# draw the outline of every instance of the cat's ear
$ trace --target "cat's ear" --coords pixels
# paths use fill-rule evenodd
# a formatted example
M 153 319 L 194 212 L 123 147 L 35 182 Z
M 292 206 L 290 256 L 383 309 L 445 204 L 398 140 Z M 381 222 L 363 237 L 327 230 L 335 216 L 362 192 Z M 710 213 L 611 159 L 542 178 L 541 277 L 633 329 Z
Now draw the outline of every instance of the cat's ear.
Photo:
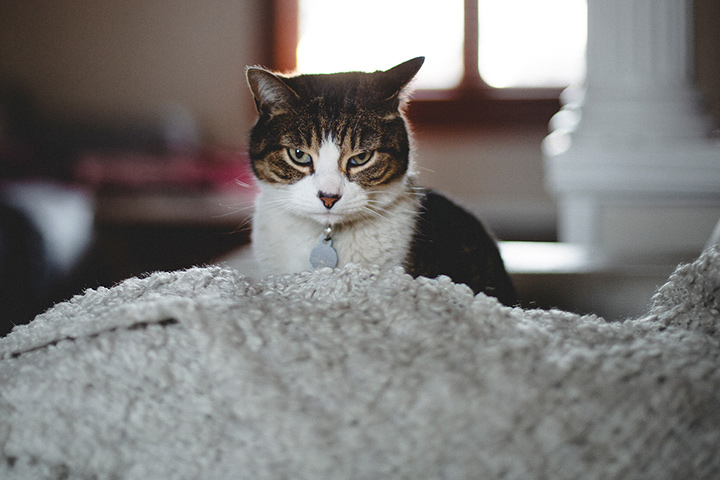
M 419 71 L 425 61 L 425 57 L 417 57 L 400 64 L 386 71 L 382 72 L 383 78 L 383 82 L 387 88 L 386 93 L 387 95 L 386 100 L 390 100 L 400 95 L 406 87 Z M 404 97 L 399 99 L 403 101 Z
M 246 72 L 247 81 L 253 95 L 258 112 L 263 113 L 275 114 L 280 113 L 289 109 L 294 100 L 298 98 L 297 94 L 280 78 L 267 70 L 257 67 L 247 67 Z

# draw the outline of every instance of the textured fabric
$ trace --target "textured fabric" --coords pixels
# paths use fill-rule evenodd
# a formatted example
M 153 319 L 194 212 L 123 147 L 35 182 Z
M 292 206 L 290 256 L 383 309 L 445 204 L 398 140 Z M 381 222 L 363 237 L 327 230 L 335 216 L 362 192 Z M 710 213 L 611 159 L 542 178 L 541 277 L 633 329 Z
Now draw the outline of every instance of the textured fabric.
M 720 468 L 720 347 L 717 329 L 720 280 L 720 247 L 707 250 L 696 262 L 680 267 L 654 297 L 648 316 L 619 323 L 557 311 L 511 309 L 448 279 L 413 279 L 399 271 L 383 272 L 352 267 L 250 281 L 233 270 L 215 267 L 156 274 L 85 294 L 50 310 L 0 342 L 0 478 L 214 478 L 292 479 L 301 478 L 517 478 L 588 479 L 599 478 L 712 478 Z

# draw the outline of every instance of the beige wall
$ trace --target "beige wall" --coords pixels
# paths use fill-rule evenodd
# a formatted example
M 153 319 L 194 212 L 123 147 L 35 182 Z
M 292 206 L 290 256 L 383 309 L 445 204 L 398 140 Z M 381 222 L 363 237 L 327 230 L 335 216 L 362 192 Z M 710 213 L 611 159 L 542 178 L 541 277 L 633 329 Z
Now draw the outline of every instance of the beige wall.
M 23 82 L 38 100 L 42 109 L 60 118 L 86 116 L 118 116 L 145 117 L 160 114 L 168 104 L 182 103 L 196 115 L 207 139 L 224 144 L 241 144 L 251 121 L 252 107 L 244 85 L 244 65 L 259 62 L 263 48 L 259 43 L 262 0 L 56 0 L 3 0 L 0 4 L 0 78 Z
M 546 191 L 544 185 L 543 160 L 540 145 L 548 130 L 542 125 L 537 127 L 497 128 L 486 127 L 474 131 L 462 130 L 426 131 L 420 130 L 415 132 L 419 182 L 423 185 L 446 193 L 478 215 L 502 237 L 544 239 L 552 236 L 554 231 L 555 211 L 554 201 Z

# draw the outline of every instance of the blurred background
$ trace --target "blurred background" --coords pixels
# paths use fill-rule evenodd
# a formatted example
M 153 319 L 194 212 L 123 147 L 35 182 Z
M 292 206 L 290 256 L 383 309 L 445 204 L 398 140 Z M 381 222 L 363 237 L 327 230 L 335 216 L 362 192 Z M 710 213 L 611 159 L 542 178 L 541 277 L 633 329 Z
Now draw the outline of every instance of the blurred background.
M 636 32 L 634 24 L 618 25 L 596 5 L 618 3 L 614 0 L 477 0 L 352 2 L 312 0 L 113 0 L 83 1 L 2 0 L 0 10 L 0 335 L 55 303 L 91 287 L 110 286 L 128 276 L 205 264 L 225 258 L 248 241 L 248 223 L 254 191 L 244 148 L 256 112 L 243 76 L 247 64 L 300 72 L 385 69 L 420 54 L 428 58 L 408 112 L 414 131 L 421 184 L 442 190 L 481 217 L 506 245 L 508 260 L 526 306 L 553 307 L 618 316 L 641 312 L 656 284 L 671 271 L 677 257 L 631 269 L 590 263 L 586 251 L 564 238 L 558 206 L 563 195 L 548 178 L 547 136 L 559 127 L 550 121 L 561 108 L 576 101 L 578 90 L 567 86 L 593 85 L 593 61 L 609 51 L 586 55 L 592 45 L 613 44 L 616 53 L 627 51 L 616 34 L 619 29 Z M 720 117 L 720 4 L 713 0 L 632 0 L 634 15 L 649 15 L 656 4 L 682 4 L 686 17 L 663 16 L 683 36 L 688 86 L 698 93 L 697 114 L 710 117 L 714 126 Z M 718 193 L 711 184 L 703 193 L 702 215 L 679 214 L 696 222 L 682 225 L 707 237 L 718 217 Z M 700 252 L 697 240 L 675 252 L 690 258 Z M 650 21 L 646 34 L 649 44 L 660 43 Z M 656 214 L 653 236 L 661 235 L 665 226 Z M 630 58 L 629 65 L 665 60 Z M 720 161 L 710 147 L 711 171 Z M 618 220 L 638 224 L 637 216 Z M 712 128 L 701 133 L 713 139 Z

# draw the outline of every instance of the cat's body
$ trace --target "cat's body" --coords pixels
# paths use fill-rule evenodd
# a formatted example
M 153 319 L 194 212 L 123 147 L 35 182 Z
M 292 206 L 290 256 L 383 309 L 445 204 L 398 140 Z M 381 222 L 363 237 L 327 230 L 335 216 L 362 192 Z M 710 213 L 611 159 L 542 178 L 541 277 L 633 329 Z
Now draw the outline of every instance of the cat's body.
M 474 217 L 442 197 L 415 187 L 409 132 L 403 115 L 404 89 L 423 64 L 421 57 L 384 72 L 320 75 L 280 76 L 258 68 L 248 68 L 248 81 L 259 111 L 259 118 L 251 133 L 250 156 L 260 190 L 253 215 L 252 242 L 254 252 L 263 273 L 291 273 L 311 269 L 311 251 L 325 240 L 337 254 L 337 265 L 356 263 L 386 268 L 401 265 L 412 275 L 434 277 L 443 274 L 468 285 L 477 293 L 481 291 L 497 297 L 505 304 L 515 303 L 514 291 L 494 241 Z

